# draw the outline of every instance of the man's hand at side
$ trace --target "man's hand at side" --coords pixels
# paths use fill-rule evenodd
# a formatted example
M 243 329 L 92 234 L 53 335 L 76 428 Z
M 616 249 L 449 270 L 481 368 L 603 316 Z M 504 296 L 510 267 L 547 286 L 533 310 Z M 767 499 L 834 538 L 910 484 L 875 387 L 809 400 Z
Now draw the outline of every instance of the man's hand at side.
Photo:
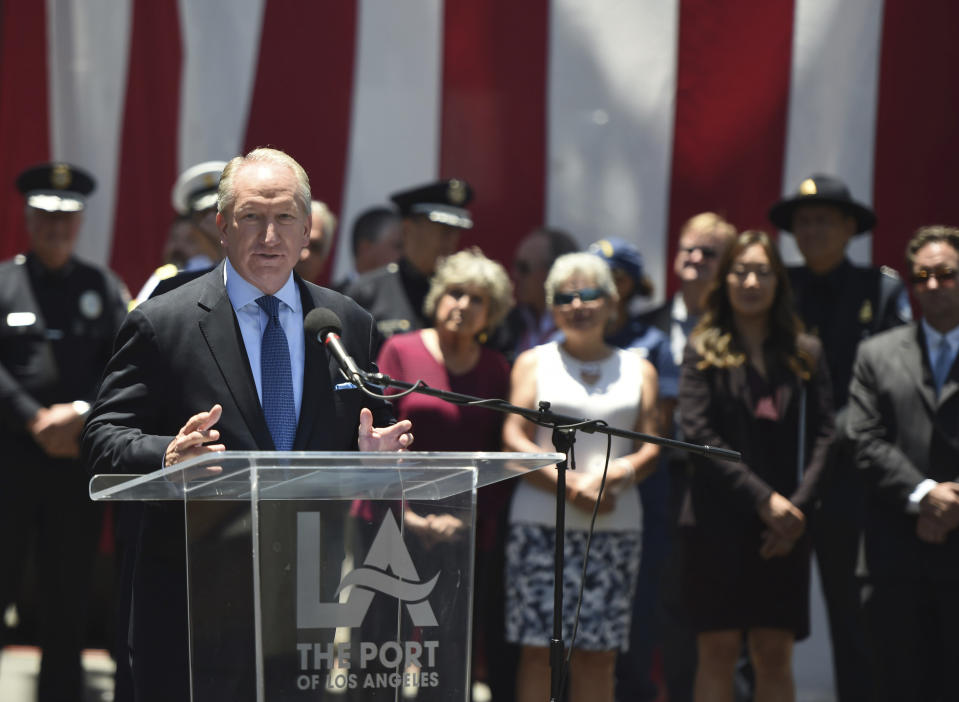
M 164 467 L 168 467 L 195 457 L 212 453 L 225 451 L 225 446 L 221 444 L 208 444 L 208 442 L 218 440 L 220 436 L 219 431 L 212 428 L 220 419 L 222 412 L 222 405 L 216 404 L 208 411 L 202 412 L 190 417 L 167 448 L 164 457 Z
M 411 432 L 412 424 L 409 420 L 403 420 L 388 427 L 374 428 L 372 412 L 367 408 L 361 408 L 358 436 L 358 446 L 360 451 L 399 451 L 408 449 L 413 444 L 413 436 Z
M 919 504 L 919 520 L 917 524 L 917 533 L 920 539 L 933 543 L 944 543 L 947 534 L 959 525 L 959 484 L 952 482 L 942 482 L 933 487 L 922 499 Z
M 35 416 L 28 424 L 28 429 L 36 442 L 47 455 L 57 458 L 76 458 L 79 454 L 79 445 L 78 438 L 83 426 L 84 418 L 76 409 L 72 403 L 59 403 L 38 410 Z

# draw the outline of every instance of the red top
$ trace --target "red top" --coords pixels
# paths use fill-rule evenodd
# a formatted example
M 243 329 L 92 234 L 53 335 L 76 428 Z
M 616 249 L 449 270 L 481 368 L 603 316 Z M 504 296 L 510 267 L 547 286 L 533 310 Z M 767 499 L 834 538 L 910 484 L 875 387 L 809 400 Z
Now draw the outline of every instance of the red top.
M 501 431 L 504 414 L 484 408 L 454 405 L 439 398 L 413 393 L 393 402 L 395 415 L 398 420 L 409 419 L 413 421 L 414 451 L 501 451 Z M 437 362 L 424 345 L 421 335 L 418 331 L 393 336 L 386 341 L 378 357 L 378 364 L 381 371 L 395 379 L 413 383 L 421 379 L 432 388 L 450 391 L 483 398 L 497 398 L 508 399 L 509 385 L 509 367 L 505 358 L 496 351 L 483 347 L 478 363 L 473 369 L 462 375 L 451 374 L 445 366 Z
M 443 364 L 437 362 L 424 344 L 419 330 L 393 336 L 386 341 L 379 354 L 378 365 L 381 371 L 393 378 L 411 383 L 421 380 L 432 388 L 460 393 L 476 397 L 509 399 L 509 365 L 504 355 L 482 346 L 479 360 L 474 368 L 462 375 L 452 375 Z M 501 451 L 501 431 L 505 414 L 480 407 L 465 407 L 423 394 L 412 393 L 393 402 L 395 415 L 398 420 L 409 419 L 413 422 L 414 451 Z M 477 548 L 488 551 L 494 545 L 497 517 L 506 509 L 513 489 L 512 481 L 505 481 L 482 488 L 478 493 L 477 510 Z

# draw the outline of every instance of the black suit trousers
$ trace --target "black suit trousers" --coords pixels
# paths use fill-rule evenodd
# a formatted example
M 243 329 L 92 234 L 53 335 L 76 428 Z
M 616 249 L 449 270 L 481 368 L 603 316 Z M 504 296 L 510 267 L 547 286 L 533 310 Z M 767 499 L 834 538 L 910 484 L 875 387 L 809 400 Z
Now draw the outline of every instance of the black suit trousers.
M 873 644 L 874 666 L 873 690 L 869 698 L 878 702 L 953 702 L 959 699 L 959 675 L 959 580 L 908 576 L 901 578 L 875 578 L 865 582 L 862 591 L 863 612 L 869 637 Z

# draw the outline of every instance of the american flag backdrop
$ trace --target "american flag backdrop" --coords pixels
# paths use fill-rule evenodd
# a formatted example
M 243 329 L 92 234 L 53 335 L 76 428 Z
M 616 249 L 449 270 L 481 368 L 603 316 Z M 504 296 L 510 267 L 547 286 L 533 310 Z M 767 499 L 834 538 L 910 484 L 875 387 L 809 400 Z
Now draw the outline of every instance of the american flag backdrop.
M 959 225 L 959 0 L 0 0 L 0 259 L 26 249 L 22 203 L 12 183 L 22 167 L 44 160 L 66 160 L 88 168 L 100 183 L 88 206 L 78 253 L 93 261 L 110 265 L 135 293 L 157 265 L 173 211 L 169 192 L 178 172 L 200 161 L 226 159 L 261 144 L 289 151 L 309 172 L 315 197 L 328 203 L 343 223 L 327 276 L 339 280 L 353 264 L 345 234 L 360 210 L 385 201 L 387 193 L 441 176 L 466 178 L 475 186 L 474 227 L 463 239 L 506 263 L 522 235 L 541 223 L 567 228 L 584 244 L 611 234 L 635 241 L 660 297 L 669 290 L 675 233 L 685 218 L 707 209 L 725 214 L 738 228 L 765 227 L 768 207 L 815 170 L 842 176 L 858 200 L 873 204 L 880 217 L 874 235 L 853 240 L 853 259 L 901 268 L 903 245 L 917 226 L 936 222 Z M 813 637 L 805 678 L 828 691 L 830 671 L 824 619 L 814 594 Z M 782 237 L 787 260 L 798 260 L 791 237 Z
M 88 207 L 79 254 L 111 265 L 135 291 L 157 265 L 169 222 L 171 186 L 180 170 L 199 161 L 229 158 L 254 146 L 272 144 L 293 154 L 309 171 L 315 196 L 329 203 L 348 229 L 357 211 L 383 201 L 390 191 L 439 176 L 461 176 L 476 186 L 475 227 L 464 240 L 507 262 L 520 236 L 541 222 L 569 229 L 583 244 L 610 234 L 637 242 L 661 297 L 668 287 L 673 233 L 686 217 L 708 208 L 722 212 L 739 227 L 769 227 L 764 215 L 770 204 L 814 170 L 841 175 L 859 200 L 874 204 L 880 219 L 874 235 L 854 241 L 853 258 L 901 267 L 903 245 L 917 225 L 935 222 L 959 224 L 956 166 L 959 161 L 959 4 L 953 0 L 177 0 L 0 0 L 0 257 L 23 250 L 22 201 L 11 184 L 21 167 L 46 159 L 70 160 L 93 171 L 100 184 Z M 342 231 L 329 273 L 339 278 L 352 264 Z M 786 236 L 783 249 L 795 261 L 795 248 Z

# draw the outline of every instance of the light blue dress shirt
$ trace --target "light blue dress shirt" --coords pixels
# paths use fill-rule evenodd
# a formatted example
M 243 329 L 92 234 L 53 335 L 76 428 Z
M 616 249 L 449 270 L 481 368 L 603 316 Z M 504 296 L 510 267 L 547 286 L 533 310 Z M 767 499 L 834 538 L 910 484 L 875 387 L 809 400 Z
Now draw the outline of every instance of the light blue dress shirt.
M 227 293 L 236 315 L 259 398 L 262 406 L 261 347 L 263 334 L 268 323 L 268 316 L 255 301 L 264 293 L 243 278 L 227 259 L 224 268 L 224 277 Z M 302 303 L 298 289 L 291 274 L 283 287 L 274 294 L 280 300 L 279 319 L 289 344 L 295 412 L 299 419 L 302 402 L 305 353 L 305 344 Z
M 944 340 L 948 347 L 948 355 L 945 367 L 950 368 L 954 364 L 957 354 L 959 354 L 959 326 L 943 334 L 932 328 L 924 318 L 921 323 L 924 331 L 927 358 L 929 358 L 930 368 L 934 369 L 938 359 L 938 351 Z

